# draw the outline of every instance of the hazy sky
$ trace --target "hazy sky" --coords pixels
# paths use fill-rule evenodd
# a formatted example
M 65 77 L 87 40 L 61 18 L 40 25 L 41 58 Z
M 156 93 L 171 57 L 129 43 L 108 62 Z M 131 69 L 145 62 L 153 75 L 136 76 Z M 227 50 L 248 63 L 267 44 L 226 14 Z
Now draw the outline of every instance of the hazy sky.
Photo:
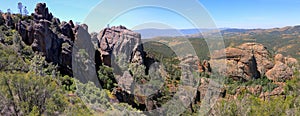
M 267 28 L 289 26 L 298 25 L 300 21 L 300 0 L 199 0 L 200 2 L 214 20 L 218 28 L 228 27 L 235 28 Z M 32 13 L 36 3 L 41 2 L 46 2 L 49 9 L 55 17 L 58 17 L 62 20 L 67 20 L 71 19 L 75 22 L 83 22 L 85 18 L 89 13 L 94 8 L 102 1 L 98 0 L 86 0 L 88 1 L 80 0 L 18 0 L 0 0 L 0 9 L 5 12 L 9 7 L 14 13 L 18 11 L 17 6 L 17 2 L 22 2 L 24 6 L 27 6 L 28 11 Z M 152 21 L 156 22 L 165 23 L 166 25 L 170 25 L 175 28 L 193 28 L 193 26 L 181 16 L 173 12 L 163 9 L 146 7 L 138 9 L 122 14 L 115 20 L 110 25 L 117 25 L 121 24 L 131 28 L 137 23 L 148 23 Z M 109 14 L 111 10 L 121 5 L 117 3 L 110 5 L 112 9 L 108 9 L 105 12 Z M 176 5 L 181 8 L 182 4 L 177 4 L 176 0 L 169 5 Z M 105 14 L 99 14 L 99 17 L 105 17 Z M 194 15 L 199 15 L 196 11 Z M 189 0 L 185 0 L 183 1 L 189 2 Z

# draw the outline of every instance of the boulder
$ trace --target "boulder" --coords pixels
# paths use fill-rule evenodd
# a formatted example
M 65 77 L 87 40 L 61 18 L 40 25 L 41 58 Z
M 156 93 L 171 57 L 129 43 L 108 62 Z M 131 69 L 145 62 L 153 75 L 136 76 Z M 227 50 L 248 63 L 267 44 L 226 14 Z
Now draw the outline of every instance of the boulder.
M 285 64 L 279 61 L 276 61 L 275 65 L 271 70 L 267 71 L 266 75 L 268 79 L 275 81 L 284 81 L 292 78 L 293 74 L 293 70 L 290 68 Z
M 285 64 L 286 64 L 290 67 L 298 67 L 299 65 L 298 61 L 296 61 L 298 60 L 294 58 L 290 58 L 286 57 L 285 60 Z
M 134 79 L 131 74 L 127 71 L 125 71 L 122 76 L 118 77 L 117 78 L 119 87 L 123 89 L 122 90 L 130 94 L 133 94 L 133 90 L 134 88 L 133 83 L 134 85 Z
M 274 58 L 275 62 L 280 62 L 284 63 L 284 58 L 282 54 L 276 54 Z
M 275 62 L 281 62 L 285 64 L 290 68 L 296 69 L 298 66 L 299 65 L 297 59 L 290 57 L 285 57 L 281 54 L 277 54 L 276 56 L 275 54 Z

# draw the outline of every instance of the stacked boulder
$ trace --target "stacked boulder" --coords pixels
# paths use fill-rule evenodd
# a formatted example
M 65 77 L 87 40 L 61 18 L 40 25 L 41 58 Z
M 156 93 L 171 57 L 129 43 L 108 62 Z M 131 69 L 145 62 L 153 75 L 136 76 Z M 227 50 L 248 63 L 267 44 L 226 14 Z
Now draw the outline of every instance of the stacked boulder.
M 284 57 L 282 54 L 278 54 L 273 58 L 275 59 L 275 63 L 274 67 L 266 72 L 266 77 L 267 75 L 268 79 L 275 81 L 284 81 L 292 78 L 293 74 L 293 67 L 297 65 L 297 60 L 293 58 Z

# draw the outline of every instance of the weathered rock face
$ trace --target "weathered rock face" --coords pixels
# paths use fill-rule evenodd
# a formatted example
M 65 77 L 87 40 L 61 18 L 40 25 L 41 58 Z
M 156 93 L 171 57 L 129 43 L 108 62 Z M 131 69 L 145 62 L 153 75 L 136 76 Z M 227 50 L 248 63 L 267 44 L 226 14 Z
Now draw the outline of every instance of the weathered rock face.
M 141 39 L 141 35 L 130 30 L 123 26 L 118 26 L 116 27 L 107 28 L 103 30 L 98 34 L 92 34 L 92 40 L 90 41 L 97 44 L 97 50 L 95 56 L 96 67 L 103 64 L 114 68 L 115 77 L 118 83 L 119 88 L 115 89 L 113 93 L 114 93 L 117 98 L 119 102 L 125 102 L 132 105 L 132 106 L 137 107 L 137 103 L 139 104 L 139 108 L 142 109 L 146 108 L 146 104 L 151 104 L 146 101 L 146 97 L 142 94 L 136 93 L 132 90 L 139 90 L 139 86 L 136 85 L 135 78 L 131 71 L 128 68 L 131 66 L 145 67 L 144 61 L 145 55 L 143 48 Z M 95 42 L 94 40 L 98 40 Z M 142 73 L 144 72 L 139 72 Z
M 95 83 L 94 84 L 98 87 L 100 87 L 100 84 L 98 79 L 97 76 L 94 60 L 95 54 L 94 56 L 95 50 L 93 44 L 91 40 L 91 37 L 87 30 L 85 30 L 85 28 L 81 26 L 77 26 L 77 29 L 75 35 L 75 40 L 74 46 L 72 52 L 72 62 L 73 76 L 81 82 L 84 83 L 86 83 L 90 81 Z
M 101 53 L 101 58 L 104 64 L 110 66 L 112 65 L 110 59 L 115 60 L 115 59 L 124 61 L 125 62 L 130 63 L 134 63 L 143 64 L 143 59 L 145 55 L 143 49 L 143 47 L 141 43 L 141 35 L 130 30 L 129 30 L 122 26 L 118 26 L 118 27 L 107 28 L 101 31 L 98 36 L 98 41 L 99 41 L 98 45 L 99 49 L 97 50 Z
M 74 41 L 75 37 L 73 32 L 73 28 L 75 28 L 73 22 L 72 24 L 72 20 L 70 21 L 71 23 L 62 22 L 61 26 L 60 24 L 61 29 L 61 33 L 69 38 L 71 38 L 72 41 Z
M 280 62 L 284 59 L 283 58 L 279 58 L 280 55 L 276 55 L 275 59 L 277 59 L 275 65 L 271 70 L 267 71 L 266 75 L 268 79 L 275 81 L 284 81 L 292 78 L 293 74 L 293 70 L 285 64 L 282 62 Z
M 47 8 L 45 3 L 38 3 L 36 6 L 34 15 L 33 15 L 35 20 L 38 21 L 42 19 L 44 19 L 50 21 L 51 21 L 53 17 L 52 13 L 49 13 L 49 12 L 48 8 Z
M 24 21 L 20 21 L 16 24 L 16 28 L 21 36 L 23 41 L 28 45 L 32 46 L 32 49 L 36 52 L 38 52 L 44 56 L 45 56 L 47 61 L 52 62 L 55 64 L 59 64 L 62 73 L 66 73 L 67 74 L 72 75 L 71 65 L 73 41 L 75 38 L 74 33 L 74 29 L 76 28 L 72 28 L 72 24 L 66 23 L 60 24 L 60 23 L 59 19 L 53 17 L 51 13 L 49 13 L 48 8 L 47 8 L 45 3 L 38 3 L 35 9 L 35 13 L 32 14 L 33 20 L 32 20 L 28 22 Z
M 225 63 L 223 62 L 219 62 L 219 60 L 221 60 L 226 61 L 227 65 L 224 73 L 225 76 L 237 79 L 249 80 L 253 78 L 259 78 L 260 76 L 260 74 L 258 70 L 257 69 L 257 64 L 255 56 L 248 51 L 237 48 L 226 48 L 225 50 L 221 50 L 216 52 L 212 55 L 212 59 L 211 62 L 216 63 Z M 216 69 L 218 68 L 216 67 L 215 67 Z
M 281 54 L 276 54 L 274 58 L 276 63 L 279 62 L 286 64 L 288 67 L 294 70 L 296 70 L 297 66 L 298 68 L 299 66 L 297 59 L 289 57 L 285 57 Z
M 298 63 L 296 59 L 292 58 L 285 57 L 281 54 L 277 54 L 273 59 L 270 54 L 267 50 L 262 44 L 254 43 L 246 43 L 241 45 L 236 48 L 227 48 L 223 50 L 217 51 L 212 55 L 212 60 L 210 61 L 213 65 L 218 64 L 225 63 L 227 64 L 226 68 L 222 69 L 225 76 L 230 77 L 237 79 L 241 78 L 245 80 L 249 80 L 252 78 L 259 78 L 261 74 L 262 75 L 266 75 L 270 80 L 277 81 L 283 81 L 292 78 L 293 72 L 296 68 Z M 211 69 L 219 69 L 216 66 Z
M 263 75 L 267 72 L 266 71 L 271 69 L 274 65 L 272 61 L 272 58 L 266 47 L 265 48 L 262 44 L 256 43 L 247 43 L 243 44 L 237 47 L 239 48 L 239 49 L 247 51 L 248 53 L 252 53 L 254 56 L 256 60 L 257 64 L 257 68 L 259 72 L 260 72 L 262 76 Z

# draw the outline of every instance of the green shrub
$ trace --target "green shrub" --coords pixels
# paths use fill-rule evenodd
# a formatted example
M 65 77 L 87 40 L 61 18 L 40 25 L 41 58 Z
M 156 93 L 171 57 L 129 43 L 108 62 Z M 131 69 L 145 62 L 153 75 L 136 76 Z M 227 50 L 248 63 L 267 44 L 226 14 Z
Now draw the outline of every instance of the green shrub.
M 77 88 L 76 94 L 79 96 L 80 96 L 81 100 L 93 111 L 91 112 L 95 112 L 97 108 L 98 109 L 101 109 L 105 111 L 110 109 L 112 108 L 112 104 L 110 104 L 108 94 L 107 94 L 105 89 L 101 89 L 97 87 L 96 87 L 94 83 L 89 81 L 88 83 L 84 84 L 80 82 L 77 80 L 75 80 Z
M 231 116 L 240 115 L 261 116 L 273 116 L 282 115 L 295 114 L 299 114 L 300 112 L 295 110 L 300 108 L 299 105 L 299 100 L 300 99 L 295 96 L 287 96 L 286 98 L 279 96 L 274 96 L 270 98 L 270 100 L 265 101 L 255 96 L 246 96 L 241 99 L 227 100 L 224 99 L 216 103 L 215 107 L 213 108 L 214 112 L 214 115 L 223 115 L 227 116 L 227 115 Z
M 40 115 L 46 113 L 52 115 L 57 112 L 61 114 L 66 106 L 67 102 L 66 98 L 63 93 L 58 84 L 58 80 L 55 79 L 50 76 L 46 76 L 42 77 L 32 73 L 8 73 L 0 72 L 0 96 L 4 98 L 0 105 L 0 109 L 2 109 L 6 106 L 13 106 L 14 113 L 18 115 L 23 112 L 23 115 L 27 115 L 31 113 L 37 113 Z M 11 112 L 10 110 L 6 113 Z
M 107 66 L 103 65 L 101 66 L 100 67 L 98 73 L 98 77 L 100 81 L 101 85 L 103 88 L 104 89 L 112 90 L 113 88 L 117 86 L 117 83 L 114 76 L 113 69 Z
M 29 68 L 31 72 L 35 72 L 34 73 L 39 75 L 42 76 L 48 75 L 57 76 L 58 74 L 57 68 L 55 67 L 58 67 L 52 64 L 53 63 L 48 63 L 45 59 L 45 57 L 39 54 L 34 54 L 36 55 L 32 58 L 31 63 Z
M 28 70 L 29 65 L 25 62 L 23 60 L 21 56 L 20 58 L 20 55 L 14 50 L 13 46 L 7 46 L 0 44 L 0 71 L 6 71 L 10 72 L 17 71 L 27 72 Z

